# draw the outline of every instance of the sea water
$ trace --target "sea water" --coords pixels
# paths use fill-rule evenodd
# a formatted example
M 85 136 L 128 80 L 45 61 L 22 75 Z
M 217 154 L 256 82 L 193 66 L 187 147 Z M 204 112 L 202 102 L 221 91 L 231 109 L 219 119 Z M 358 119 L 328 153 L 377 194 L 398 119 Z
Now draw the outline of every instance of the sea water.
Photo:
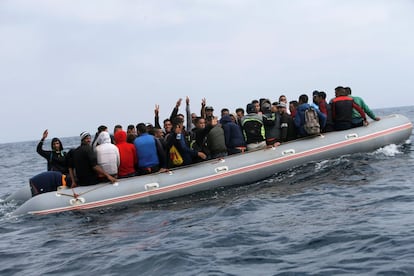
M 14 217 L 9 214 L 18 207 L 13 203 L 1 202 L 7 195 L 27 184 L 30 177 L 46 169 L 46 161 L 36 153 L 37 141 L 0 144 L 0 275 L 287 275 L 414 275 L 414 155 L 412 146 L 408 144 L 402 146 L 390 145 L 369 153 L 357 153 L 315 163 L 310 163 L 276 175 L 263 181 L 248 185 L 215 190 L 156 203 L 103 208 L 98 210 L 83 212 L 72 212 L 43 216 L 24 216 Z M 398 112 L 414 120 L 414 107 L 398 108 Z M 62 138 L 64 146 L 68 148 L 77 146 L 79 139 L 75 138 Z M 395 113 L 394 109 L 375 110 L 379 116 Z

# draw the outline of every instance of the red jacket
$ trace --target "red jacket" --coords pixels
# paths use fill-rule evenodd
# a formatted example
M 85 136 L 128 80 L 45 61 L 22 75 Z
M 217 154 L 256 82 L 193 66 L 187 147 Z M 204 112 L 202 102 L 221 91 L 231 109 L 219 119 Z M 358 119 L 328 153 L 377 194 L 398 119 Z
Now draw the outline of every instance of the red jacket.
M 135 167 L 137 163 L 137 157 L 135 147 L 132 143 L 127 143 L 127 135 L 125 131 L 119 130 L 114 135 L 115 141 L 120 153 L 120 164 L 118 170 L 118 177 L 122 177 L 129 176 L 135 173 Z

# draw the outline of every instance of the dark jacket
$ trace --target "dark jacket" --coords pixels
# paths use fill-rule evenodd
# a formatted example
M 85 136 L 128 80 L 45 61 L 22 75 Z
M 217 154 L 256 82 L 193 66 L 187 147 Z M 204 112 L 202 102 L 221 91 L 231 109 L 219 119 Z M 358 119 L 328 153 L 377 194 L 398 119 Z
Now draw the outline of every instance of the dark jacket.
M 361 107 L 357 105 L 351 97 L 345 96 L 338 96 L 332 100 L 331 107 L 332 114 L 332 118 L 334 125 L 335 130 L 344 130 L 352 128 L 352 119 L 353 109 L 356 109 L 360 114 L 363 120 L 367 120 L 365 114 Z
M 42 139 L 38 144 L 37 147 L 37 153 L 47 160 L 47 170 L 50 171 L 60 171 L 61 173 L 68 174 L 68 166 L 67 161 L 66 154 L 67 153 L 63 152 L 63 147 L 61 141 L 57 138 L 53 138 L 51 143 L 51 147 L 53 146 L 54 141 L 59 141 L 61 145 L 60 152 L 59 154 L 55 151 L 48 150 L 46 151 L 42 149 L 43 143 Z
M 237 147 L 245 147 L 246 145 L 242 131 L 240 127 L 240 126 L 233 122 L 230 116 L 226 115 L 221 118 L 220 122 L 224 131 L 225 139 L 225 143 L 229 154 L 237 152 L 239 151 L 235 151 L 236 146 Z

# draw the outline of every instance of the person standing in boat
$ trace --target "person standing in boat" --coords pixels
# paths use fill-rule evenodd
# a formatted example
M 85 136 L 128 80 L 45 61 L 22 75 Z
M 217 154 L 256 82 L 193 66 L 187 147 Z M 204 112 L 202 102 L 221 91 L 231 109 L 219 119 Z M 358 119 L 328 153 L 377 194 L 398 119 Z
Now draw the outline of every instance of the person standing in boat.
M 66 154 L 63 150 L 63 146 L 61 141 L 56 137 L 52 139 L 51 144 L 51 151 L 42 149 L 44 141 L 48 135 L 48 130 L 46 129 L 43 133 L 42 137 L 37 146 L 37 153 L 41 156 L 47 160 L 47 171 L 59 171 L 64 174 L 68 174 L 68 166 L 67 161 Z
M 116 183 L 117 179 L 109 174 L 103 169 L 98 165 L 96 152 L 92 149 L 91 142 L 91 135 L 85 131 L 80 134 L 81 144 L 79 147 L 69 152 L 68 157 L 69 171 L 72 181 L 71 187 L 94 185 L 99 183 L 98 175 L 102 175 L 108 180 L 112 183 Z

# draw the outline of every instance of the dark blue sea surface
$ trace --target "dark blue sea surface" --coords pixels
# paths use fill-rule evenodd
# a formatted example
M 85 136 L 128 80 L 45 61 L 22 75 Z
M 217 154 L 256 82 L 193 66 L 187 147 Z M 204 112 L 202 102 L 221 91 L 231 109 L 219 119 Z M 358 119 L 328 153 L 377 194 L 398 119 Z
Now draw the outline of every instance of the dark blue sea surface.
M 390 145 L 369 153 L 357 153 L 315 163 L 310 163 L 273 176 L 269 179 L 248 185 L 215 190 L 156 203 L 107 208 L 84 212 L 72 212 L 43 216 L 24 216 L 14 217 L 9 214 L 18 207 L 15 203 L 7 203 L 0 200 L 0 275 L 366 275 L 414 275 L 414 149 L 409 143 L 402 146 Z M 28 184 L 30 177 L 46 169 L 46 161 L 35 152 L 37 141 L 0 144 L 0 199 Z M 379 116 L 398 113 L 408 116 L 414 122 L 414 106 L 399 108 L 375 110 Z M 62 138 L 65 148 L 77 147 L 78 138 Z

